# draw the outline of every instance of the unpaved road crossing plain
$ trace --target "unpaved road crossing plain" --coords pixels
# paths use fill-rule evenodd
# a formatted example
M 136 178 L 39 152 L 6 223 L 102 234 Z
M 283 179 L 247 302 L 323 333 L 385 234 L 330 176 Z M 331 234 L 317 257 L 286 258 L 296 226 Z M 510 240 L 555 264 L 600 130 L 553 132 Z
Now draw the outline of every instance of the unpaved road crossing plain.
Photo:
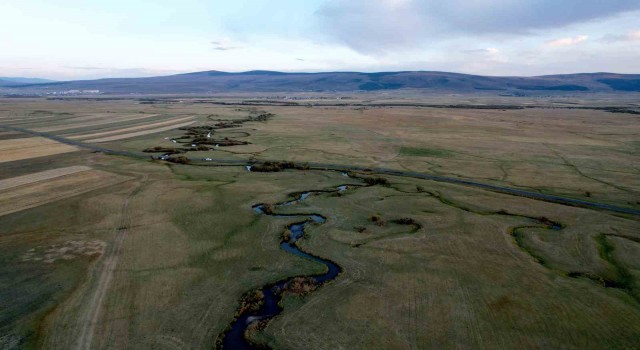
M 291 280 L 275 292 L 282 309 L 276 318 L 253 319 L 242 336 L 248 345 L 282 349 L 379 349 L 538 348 L 624 349 L 640 347 L 640 217 L 632 213 L 640 209 L 640 125 L 637 115 L 599 110 L 554 108 L 552 99 L 468 97 L 439 96 L 440 104 L 470 103 L 467 108 L 365 107 L 378 95 L 353 96 L 354 106 L 322 106 L 323 100 L 313 101 L 316 106 L 246 106 L 238 99 L 166 99 L 139 101 L 135 99 L 89 100 L 1 99 L 0 124 L 94 145 L 92 150 L 13 130 L 0 132 L 0 349 L 121 349 L 210 348 L 223 346 L 234 319 L 262 306 L 264 287 Z M 322 225 L 306 224 L 298 249 L 336 264 L 341 272 L 335 279 L 321 286 L 308 276 L 322 275 L 326 265 L 288 253 L 280 247 L 292 238 L 291 223 L 299 223 L 313 213 L 327 219 Z M 467 181 L 631 209 L 627 214 L 559 204 L 463 185 Z M 350 173 L 310 169 L 316 164 L 343 164 L 361 169 Z M 397 175 L 394 171 L 439 176 L 461 180 L 459 184 Z M 487 108 L 506 103 L 529 106 L 525 109 Z M 595 98 L 594 105 L 617 103 L 611 96 Z M 273 159 L 296 162 L 296 170 L 286 163 L 261 163 Z M 237 161 L 217 167 L 216 158 Z M 149 156 L 122 157 L 114 152 Z M 271 215 L 255 212 L 258 204 Z M 251 172 L 245 168 L 246 162 L 255 162 Z M 573 102 L 589 108 L 584 99 Z

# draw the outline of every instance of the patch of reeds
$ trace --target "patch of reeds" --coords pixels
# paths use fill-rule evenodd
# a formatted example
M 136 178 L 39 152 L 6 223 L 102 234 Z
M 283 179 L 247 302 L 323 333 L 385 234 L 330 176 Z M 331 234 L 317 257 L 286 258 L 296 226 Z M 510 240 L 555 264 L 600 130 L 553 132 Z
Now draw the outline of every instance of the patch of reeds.
M 371 217 L 370 215 L 369 221 L 373 222 L 374 223 L 378 226 L 384 226 L 386 223 L 386 221 L 381 217 L 377 215 L 372 215 Z
M 240 300 L 240 306 L 237 312 L 238 315 L 241 315 L 247 312 L 254 312 L 258 311 L 264 301 L 264 293 L 260 290 L 254 290 L 243 295 Z
M 286 285 L 283 290 L 283 292 L 287 292 L 293 294 L 302 296 L 308 294 L 317 289 L 318 285 L 317 281 L 312 277 L 296 277 L 289 281 Z
M 166 159 L 166 160 L 173 163 L 182 164 L 189 164 L 191 163 L 190 159 L 184 156 L 172 156 Z

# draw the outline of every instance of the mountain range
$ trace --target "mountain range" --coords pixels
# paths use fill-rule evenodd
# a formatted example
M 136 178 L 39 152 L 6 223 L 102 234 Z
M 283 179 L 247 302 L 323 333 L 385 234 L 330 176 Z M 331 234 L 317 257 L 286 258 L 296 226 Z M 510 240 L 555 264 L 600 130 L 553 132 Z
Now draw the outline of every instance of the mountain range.
M 214 71 L 206 71 L 166 76 L 138 78 L 116 78 L 54 82 L 37 80 L 19 82 L 0 77 L 0 86 L 5 79 L 4 87 L 16 92 L 43 92 L 78 90 L 100 90 L 100 93 L 112 94 L 149 93 L 206 93 L 229 92 L 322 92 L 377 91 L 407 89 L 419 89 L 436 92 L 475 92 L 473 91 L 514 92 L 555 91 L 576 93 L 585 92 L 640 92 L 640 74 L 591 73 L 537 76 L 533 77 L 500 77 L 429 71 L 410 71 L 367 73 L 357 72 L 289 73 L 270 71 L 252 71 L 237 73 Z
M 50 83 L 55 82 L 54 80 L 35 78 L 12 77 L 0 77 L 0 86 L 11 86 L 29 84 L 33 84 Z

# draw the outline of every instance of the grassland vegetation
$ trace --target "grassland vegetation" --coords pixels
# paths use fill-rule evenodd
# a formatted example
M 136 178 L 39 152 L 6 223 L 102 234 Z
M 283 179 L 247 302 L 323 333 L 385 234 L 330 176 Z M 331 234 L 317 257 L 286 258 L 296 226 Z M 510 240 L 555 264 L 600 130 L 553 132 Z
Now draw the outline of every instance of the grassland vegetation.
M 329 219 L 328 223 L 312 231 L 302 247 L 335 261 L 345 268 L 345 274 L 340 280 L 309 295 L 306 301 L 271 322 L 257 339 L 275 348 L 318 346 L 342 346 L 395 348 L 411 342 L 420 348 L 453 348 L 461 342 L 467 346 L 510 347 L 516 345 L 529 348 L 551 343 L 561 347 L 577 344 L 595 348 L 593 341 L 622 347 L 634 344 L 638 330 L 618 331 L 613 338 L 602 333 L 612 324 L 605 322 L 596 326 L 606 313 L 637 319 L 638 304 L 623 291 L 590 280 L 571 277 L 564 272 L 542 266 L 508 237 L 512 227 L 531 225 L 543 216 L 566 227 L 559 231 L 544 229 L 545 225 L 527 230 L 527 242 L 533 233 L 561 237 L 578 232 L 597 230 L 598 222 L 606 222 L 629 235 L 638 222 L 616 217 L 583 219 L 594 214 L 584 210 L 530 202 L 525 199 L 509 198 L 502 195 L 462 191 L 454 187 L 418 182 L 425 190 L 446 195 L 449 200 L 444 202 L 423 192 L 411 191 L 417 184 L 399 179 L 390 179 L 392 187 L 370 187 L 344 196 L 337 201 L 350 204 L 329 204 L 330 198 L 315 197 L 309 201 L 310 208 L 321 207 Z M 573 242 L 566 239 L 553 245 L 553 259 L 565 259 L 598 267 L 603 263 L 594 240 L 586 238 L 580 255 L 561 253 L 561 249 L 571 249 Z M 411 215 L 411 219 L 400 219 L 401 223 L 417 222 L 422 225 L 413 233 L 409 231 L 389 236 L 372 219 L 371 210 L 381 214 L 403 212 Z M 542 309 L 569 312 L 564 316 L 537 312 Z M 366 231 L 358 232 L 352 229 L 354 223 L 366 226 Z M 499 214 L 500 206 L 506 206 L 513 215 Z M 554 331 L 542 330 L 543 324 L 553 324 Z M 372 239 L 367 244 L 354 246 L 354 242 Z M 301 320 L 308 314 L 315 315 L 314 320 Z M 478 282 L 485 279 L 495 281 L 493 285 Z M 457 340 L 454 346 L 450 338 L 452 330 Z M 337 318 L 344 321 L 328 325 L 329 321 Z M 607 310 L 597 307 L 607 300 Z M 358 330 L 371 329 L 359 337 Z M 387 333 L 389 328 L 395 329 L 397 333 Z M 627 321 L 618 320 L 620 328 Z M 291 324 L 303 324 L 292 329 Z M 306 337 L 312 331 L 315 338 Z
M 409 147 L 401 147 L 399 153 L 400 155 L 405 156 L 422 157 L 426 157 L 445 158 L 450 156 L 451 152 L 446 150 L 438 149 L 419 148 Z
M 556 103 L 542 100 L 543 108 L 478 108 L 239 106 L 232 103 L 221 105 L 186 99 L 182 102 L 140 104 L 133 100 L 5 100 L 0 113 L 0 123 L 100 142 L 111 149 L 172 155 L 164 162 L 109 156 L 74 148 L 61 153 L 58 143 L 13 133 L 0 134 L 0 154 L 18 153 L 0 165 L 0 293 L 0 344 L 21 348 L 161 348 L 211 348 L 236 316 L 262 306 L 261 286 L 289 279 L 281 292 L 284 312 L 270 321 L 253 322 L 246 336 L 254 343 L 275 348 L 526 348 L 637 348 L 640 344 L 640 305 L 638 301 L 640 270 L 640 223 L 634 216 L 560 205 L 463 186 L 366 172 L 347 173 L 311 170 L 304 163 L 320 162 L 425 172 L 638 208 L 638 115 L 591 109 L 547 109 Z M 328 219 L 323 225 L 308 225 L 303 239 L 295 243 L 303 250 L 336 263 L 342 270 L 338 278 L 320 287 L 307 277 L 325 272 L 323 265 L 285 253 L 278 245 L 291 239 L 291 218 L 257 214 L 252 206 L 260 203 L 265 214 L 317 213 Z M 213 156 L 252 163 L 251 172 L 240 166 L 205 166 L 197 159 Z M 310 190 L 321 190 L 289 206 L 274 206 Z M 506 105 L 510 101 L 496 100 L 486 105 Z M 89 122 L 98 126 L 89 132 Z

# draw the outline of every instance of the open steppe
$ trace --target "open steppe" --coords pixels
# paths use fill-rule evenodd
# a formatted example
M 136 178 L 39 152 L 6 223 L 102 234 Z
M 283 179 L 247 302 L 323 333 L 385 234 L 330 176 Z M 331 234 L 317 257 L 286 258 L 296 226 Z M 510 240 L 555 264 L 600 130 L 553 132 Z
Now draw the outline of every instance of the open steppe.
M 224 98 L 0 99 L 0 348 L 93 349 L 172 349 L 221 347 L 229 341 L 233 319 L 254 312 L 266 298 L 259 289 L 279 281 L 287 282 L 277 293 L 281 313 L 252 323 L 244 334 L 247 344 L 282 349 L 452 349 L 501 348 L 626 349 L 640 347 L 640 118 L 632 97 L 607 95 L 591 98 L 517 98 L 462 96 L 416 96 L 406 100 L 371 93 L 336 102 L 325 98 L 292 104 L 253 96 Z M 312 281 L 327 271 L 324 264 L 280 248 L 292 237 L 292 223 L 306 222 L 312 213 L 327 220 L 308 224 L 295 248 L 340 266 L 339 276 L 321 285 Z M 571 206 L 469 185 L 414 178 L 412 172 L 588 202 L 595 206 Z M 360 171 L 324 171 L 314 164 L 359 167 Z M 627 214 L 596 207 L 600 204 L 627 209 Z M 405 172 L 392 175 L 376 172 L 376 167 Z

